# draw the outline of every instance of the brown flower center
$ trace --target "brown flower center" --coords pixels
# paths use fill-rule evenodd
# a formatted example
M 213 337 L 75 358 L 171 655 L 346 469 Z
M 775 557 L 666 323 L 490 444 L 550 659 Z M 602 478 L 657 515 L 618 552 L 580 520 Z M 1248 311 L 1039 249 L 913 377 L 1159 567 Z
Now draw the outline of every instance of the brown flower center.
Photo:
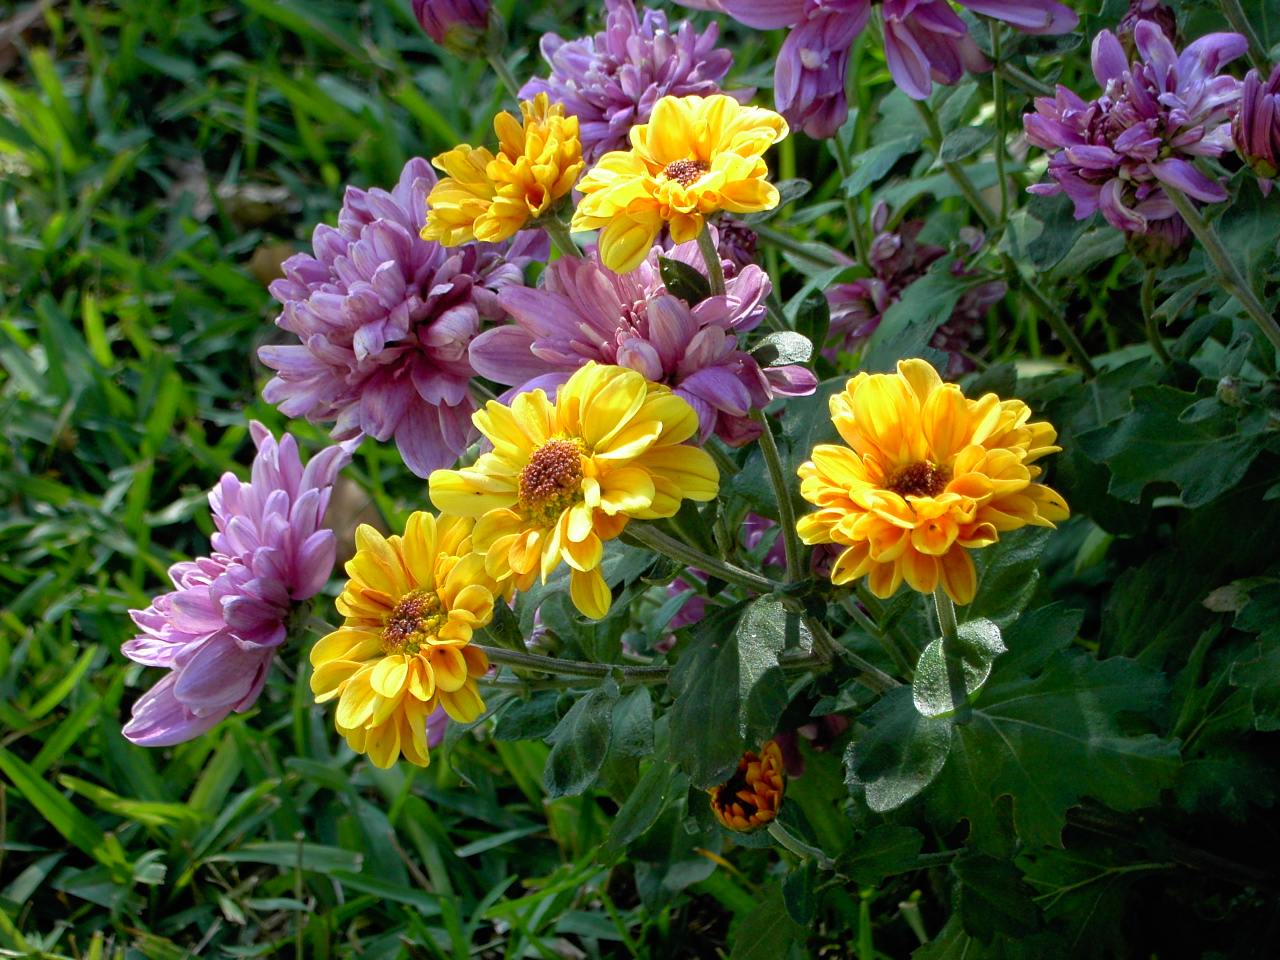
M 668 180 L 676 181 L 685 187 L 689 186 L 710 169 L 709 165 L 702 161 L 693 159 L 674 161 L 664 169 L 663 174 Z
M 435 637 L 447 618 L 437 593 L 424 589 L 418 589 L 407 594 L 399 600 L 387 620 L 382 633 L 382 648 L 384 653 L 416 655 L 424 642 Z
M 935 497 L 944 491 L 951 478 L 951 471 L 944 466 L 938 465 L 926 460 L 905 466 L 892 475 L 886 484 L 886 488 L 902 496 Z
M 518 478 L 518 491 L 519 501 L 534 522 L 541 526 L 552 526 L 564 511 L 584 499 L 581 489 L 583 477 L 580 443 L 570 439 L 552 439 L 534 451 Z

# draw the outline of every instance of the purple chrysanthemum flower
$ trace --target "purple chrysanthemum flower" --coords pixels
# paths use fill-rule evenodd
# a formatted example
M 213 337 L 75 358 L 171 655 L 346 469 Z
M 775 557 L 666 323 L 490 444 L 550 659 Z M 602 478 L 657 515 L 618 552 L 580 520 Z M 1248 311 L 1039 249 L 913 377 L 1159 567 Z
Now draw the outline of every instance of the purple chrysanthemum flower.
M 869 22 L 873 0 L 676 0 L 688 8 L 724 11 L 744 24 L 759 29 L 792 28 L 778 56 L 775 77 L 775 107 L 792 123 L 818 139 L 832 136 L 848 119 L 846 88 L 850 46 Z M 914 100 L 929 97 L 933 83 L 955 84 L 966 70 L 983 71 L 989 67 L 963 21 L 945 0 L 882 0 L 886 60 L 895 83 Z M 1031 34 L 1068 33 L 1078 25 L 1078 15 L 1056 0 L 958 0 L 961 6 Z
M 648 122 L 655 101 L 665 96 L 710 96 L 722 92 L 717 84 L 732 67 L 732 52 L 715 47 L 719 29 L 714 23 L 700 35 L 689 21 L 681 21 L 673 33 L 663 12 L 646 8 L 641 19 L 632 0 L 606 0 L 607 14 L 606 30 L 595 35 L 568 41 L 555 34 L 544 34 L 540 44 L 543 58 L 551 67 L 550 77 L 530 79 L 520 91 L 521 99 L 531 99 L 545 91 L 553 102 L 563 103 L 567 114 L 579 118 L 582 155 L 592 164 L 609 151 L 627 149 L 630 126 Z M 728 94 L 746 104 L 754 94 L 754 88 Z
M 412 6 L 415 17 L 422 28 L 436 43 L 455 55 L 468 58 L 482 55 L 484 51 L 492 12 L 490 0 L 413 0 Z
M 1250 70 L 1244 81 L 1239 111 L 1233 122 L 1233 137 L 1237 152 L 1258 177 L 1264 195 L 1268 195 L 1275 179 L 1280 173 L 1280 66 L 1276 66 L 1265 85 L 1256 70 Z
M 885 204 L 879 202 L 873 212 L 872 224 L 877 233 L 869 248 L 867 264 L 873 275 L 833 287 L 826 293 L 831 312 L 827 356 L 834 361 L 839 352 L 851 352 L 863 344 L 878 328 L 887 309 L 900 300 L 906 288 L 925 274 L 931 265 L 947 252 L 941 247 L 919 243 L 917 237 L 925 225 L 923 220 L 906 221 L 892 231 L 885 230 L 890 212 Z M 974 368 L 966 353 L 981 329 L 981 323 L 990 309 L 1007 294 L 1007 286 L 1003 281 L 993 280 L 968 290 L 960 297 L 951 316 L 934 334 L 930 345 L 951 354 L 947 374 L 953 378 Z M 979 232 L 966 230 L 962 234 L 975 254 L 985 239 Z M 957 261 L 952 268 L 956 276 L 977 276 L 976 271 L 966 271 L 962 262 Z
M 138 663 L 170 669 L 167 675 L 133 704 L 133 717 L 123 730 L 128 739 L 146 746 L 167 746 L 186 741 L 212 728 L 230 713 L 248 711 L 262 691 L 274 652 L 287 639 L 289 621 L 297 603 L 310 599 L 323 588 L 334 566 L 335 534 L 321 526 L 336 475 L 350 461 L 352 444 L 325 448 L 303 468 L 295 439 L 287 434 L 279 443 L 261 423 L 251 422 L 251 434 L 258 449 L 249 484 L 227 472 L 208 495 L 217 531 L 211 538 L 214 555 L 173 565 L 169 573 L 176 590 L 157 597 L 149 608 L 130 612 L 142 633 L 122 646 L 122 653 Z
M 1164 188 L 1170 186 L 1203 203 L 1222 202 L 1228 195 L 1221 184 L 1197 170 L 1190 158 L 1218 157 L 1233 147 L 1230 119 L 1240 103 L 1241 82 L 1230 76 L 1217 76 L 1222 66 L 1247 51 L 1246 38 L 1234 33 L 1210 34 L 1194 42 L 1179 55 L 1159 26 L 1150 20 L 1135 24 L 1134 38 L 1141 60 L 1130 64 L 1117 37 L 1105 30 L 1095 38 L 1092 54 L 1094 74 L 1105 92 L 1089 103 L 1060 85 L 1055 99 L 1036 99 L 1036 113 L 1023 116 L 1028 141 L 1052 152 L 1048 172 L 1054 182 L 1030 186 L 1030 191 L 1044 196 L 1064 192 L 1074 201 L 1076 218 L 1084 219 L 1100 208 L 1109 224 L 1132 235 L 1148 233 L 1150 222 L 1175 217 L 1176 211 Z
M 698 412 L 703 443 L 713 432 L 731 446 L 743 446 L 760 435 L 761 425 L 749 417 L 750 410 L 763 408 L 776 396 L 805 396 L 816 389 L 816 379 L 809 369 L 798 365 L 763 368 L 740 347 L 739 336 L 755 328 L 765 316 L 764 302 L 771 288 L 767 275 L 756 265 L 748 265 L 728 283 L 725 296 L 711 297 L 694 306 L 666 291 L 658 267 L 658 250 L 636 270 L 619 276 L 593 259 L 562 258 L 547 268 L 542 289 L 510 287 L 499 298 L 516 323 L 483 333 L 471 345 L 471 363 L 480 374 L 502 384 L 521 385 L 512 394 L 542 387 L 551 395 L 579 367 L 591 360 L 635 369 L 652 381 L 667 384 Z M 695 241 L 677 246 L 665 255 L 706 271 Z
M 1176 16 L 1173 10 L 1159 0 L 1130 0 L 1129 8 L 1117 27 L 1116 34 L 1129 58 L 1137 57 L 1137 52 L 1134 31 L 1138 23 L 1148 21 L 1155 23 L 1172 43 L 1179 44 L 1179 29 Z
M 477 408 L 467 387 L 474 372 L 467 359 L 469 342 L 480 332 L 482 322 L 504 319 L 497 295 L 502 288 L 523 283 L 523 266 L 547 254 L 547 239 L 541 232 L 523 232 L 509 244 L 468 243 L 448 249 L 418 236 L 427 214 L 426 199 L 437 178 L 426 161 L 415 157 L 406 165 L 394 190 L 348 188 L 336 228 L 321 224 L 313 231 L 313 256 L 299 253 L 283 263 L 285 277 L 270 284 L 271 294 L 285 307 L 276 324 L 300 337 L 301 344 L 261 347 L 259 357 L 278 375 L 265 386 L 262 397 L 286 415 L 321 422 L 337 421 L 330 435 L 339 442 L 366 435 L 382 442 L 393 438 L 408 468 L 421 477 L 452 464 L 474 436 L 470 414 Z

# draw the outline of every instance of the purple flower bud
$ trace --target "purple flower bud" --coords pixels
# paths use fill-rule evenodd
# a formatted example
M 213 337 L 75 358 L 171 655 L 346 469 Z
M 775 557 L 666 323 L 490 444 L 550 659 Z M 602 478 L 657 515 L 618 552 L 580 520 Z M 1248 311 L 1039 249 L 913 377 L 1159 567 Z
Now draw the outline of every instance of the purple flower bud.
M 1260 185 L 1264 194 L 1269 194 L 1273 181 L 1280 173 L 1280 66 L 1276 66 L 1266 84 L 1262 83 L 1256 70 L 1250 70 L 1244 82 L 1239 110 L 1233 122 L 1232 130 L 1237 152 L 1260 179 Z
M 1138 55 L 1134 32 L 1139 22 L 1148 21 L 1156 24 L 1170 41 L 1177 46 L 1180 42 L 1180 34 L 1176 16 L 1173 10 L 1158 0 L 1131 0 L 1129 8 L 1120 22 L 1116 33 L 1128 57 L 1132 59 Z
M 485 55 L 491 13 L 489 0 L 413 0 L 413 13 L 424 31 L 438 44 L 455 55 L 469 60 Z

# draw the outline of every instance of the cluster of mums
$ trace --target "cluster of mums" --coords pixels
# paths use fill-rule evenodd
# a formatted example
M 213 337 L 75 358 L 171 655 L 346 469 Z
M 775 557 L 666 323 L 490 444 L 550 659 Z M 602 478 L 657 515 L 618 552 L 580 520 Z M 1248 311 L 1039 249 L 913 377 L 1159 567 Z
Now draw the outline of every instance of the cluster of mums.
M 773 421 L 764 411 L 776 399 L 813 393 L 817 378 L 802 364 L 762 367 L 746 349 L 746 336 L 764 321 L 771 281 L 754 261 L 754 237 L 732 216 L 773 209 L 779 202 L 764 156 L 796 124 L 821 137 L 841 118 L 849 44 L 874 18 L 896 79 L 912 97 L 986 66 L 949 3 L 923 2 L 689 0 L 686 5 L 726 12 L 753 26 L 793 28 L 780 54 L 775 92 L 785 115 L 745 104 L 754 92 L 719 90 L 733 58 L 685 22 L 673 32 L 654 10 L 639 18 L 630 0 L 608 0 L 608 30 L 590 39 L 543 38 L 551 75 L 526 84 L 520 117 L 496 117 L 497 151 L 463 144 L 433 160 L 411 159 L 393 190 L 348 188 L 336 226 L 317 226 L 311 253 L 291 257 L 272 289 L 297 344 L 263 347 L 260 358 L 277 373 L 262 393 L 286 415 L 331 424 L 334 444 L 302 464 L 294 439 L 251 426 L 258 451 L 249 483 L 227 474 L 209 496 L 216 526 L 211 555 L 172 568 L 173 589 L 133 616 L 142 632 L 123 652 L 169 673 L 136 703 L 127 736 L 155 747 L 186 741 L 254 703 L 285 640 L 299 636 L 334 566 L 335 536 L 321 525 L 334 480 L 363 440 L 394 441 L 408 469 L 427 479 L 435 513 L 414 513 L 397 536 L 362 527 L 337 609 L 345 621 L 311 650 L 316 700 L 337 700 L 336 725 L 352 748 L 383 767 L 403 758 L 423 766 L 446 718 L 469 723 L 485 710 L 479 689 L 491 666 L 472 638 L 502 604 L 566 564 L 573 604 L 592 619 L 608 613 L 613 596 L 600 570 L 604 547 L 631 523 L 673 517 L 684 500 L 707 502 L 719 496 L 719 469 L 704 447 L 714 435 L 731 449 L 754 444 Z M 1057 435 L 1018 400 L 970 399 L 926 362 L 908 360 L 893 374 L 857 374 L 829 403 L 842 444 L 817 446 L 800 471 L 802 497 L 816 508 L 796 524 L 803 543 L 828 546 L 836 586 L 866 577 L 875 595 L 942 589 L 959 605 L 972 601 L 976 585 L 970 552 L 1025 524 L 1052 525 L 1068 516 L 1063 500 L 1036 479 Z M 1237 147 L 1262 178 L 1276 175 L 1279 76 L 1242 83 L 1218 71 L 1245 48 L 1236 34 L 1209 35 L 1178 54 L 1158 3 L 1135 2 L 1124 38 L 1103 31 L 1093 45 L 1101 96 L 1089 102 L 1062 88 L 1027 118 L 1028 139 L 1053 152 L 1043 192 L 1066 190 L 1082 216 L 1100 208 L 1117 228 L 1145 235 L 1179 223 L 1165 188 L 1211 203 L 1226 192 L 1192 162 Z M 869 336 L 885 307 L 937 256 L 914 242 L 916 225 L 888 233 L 879 210 L 868 278 L 830 293 L 840 347 Z M 415 0 L 419 19 L 434 38 L 457 50 L 493 44 L 492 12 L 483 0 Z M 1071 30 L 1076 16 L 1053 1 L 962 0 L 962 6 L 1031 33 Z M 660 257 L 702 273 L 709 295 L 693 303 L 665 287 Z M 962 309 L 979 316 L 1005 289 L 993 281 Z M 742 777 L 755 783 L 771 769 L 766 751 Z M 525 285 L 525 267 L 549 259 L 537 288 Z M 570 234 L 597 230 L 595 246 L 583 253 Z M 1133 43 L 1141 60 L 1128 63 L 1122 39 Z M 485 382 L 511 388 L 496 399 Z

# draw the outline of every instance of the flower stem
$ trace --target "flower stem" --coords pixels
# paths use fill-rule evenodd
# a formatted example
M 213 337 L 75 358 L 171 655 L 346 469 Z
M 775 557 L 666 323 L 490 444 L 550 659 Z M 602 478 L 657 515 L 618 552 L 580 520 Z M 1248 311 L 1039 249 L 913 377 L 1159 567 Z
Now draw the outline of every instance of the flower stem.
M 1178 189 L 1165 185 L 1165 191 L 1186 223 L 1205 249 L 1216 269 L 1220 285 L 1240 302 L 1276 350 L 1280 348 L 1280 326 L 1259 300 L 1240 274 L 1213 227 L 1204 218 L 1189 198 Z
M 1006 253 L 1001 255 L 1007 277 L 1020 283 L 1036 311 L 1047 323 L 1064 346 L 1087 380 L 1095 379 L 1097 371 L 1083 345 L 1060 314 L 1058 308 L 1049 301 L 1047 297 L 1034 282 L 1024 277 L 1018 269 L 1011 256 Z
M 552 243 L 562 256 L 581 259 L 582 255 L 580 250 L 573 240 L 568 226 L 553 214 L 543 218 L 536 222 L 536 226 L 541 227 L 548 235 Z
M 752 419 L 761 424 L 763 428 L 760 438 L 761 447 L 777 504 L 785 552 L 787 582 L 793 582 L 801 578 L 801 545 L 797 530 L 794 507 L 787 488 L 779 451 L 767 417 L 763 411 L 753 409 L 750 413 Z
M 793 836 L 778 820 L 774 819 L 768 824 L 767 829 L 771 836 L 783 847 L 804 860 L 814 860 L 821 869 L 828 870 L 833 870 L 835 865 L 825 854 L 822 850 L 815 848 Z
M 814 656 L 822 659 L 823 663 L 830 663 L 834 656 L 841 656 L 862 671 L 855 679 L 875 693 L 881 693 L 900 685 L 899 681 L 858 655 L 849 650 L 834 639 L 821 621 L 813 617 L 805 616 L 801 619 L 813 637 Z
M 876 622 L 858 606 L 851 596 L 844 594 L 839 597 L 838 603 L 862 628 L 877 641 L 894 662 L 905 678 L 912 679 L 914 670 L 911 659 L 889 632 L 882 630 Z
M 697 243 L 707 269 L 711 296 L 723 296 L 726 292 L 725 280 L 720 255 L 711 236 L 709 223 L 704 223 L 702 231 L 698 234 Z
M 1248 55 L 1251 64 L 1265 80 L 1270 70 L 1265 51 L 1253 26 L 1238 0 L 1218 0 L 1225 16 L 1235 31 L 1245 37 L 1248 42 Z
M 999 225 L 1007 224 L 1011 203 L 1009 181 L 1006 172 L 1007 134 L 1007 106 L 1005 99 L 1004 79 L 998 70 L 992 73 L 992 85 L 997 133 L 997 143 L 995 153 L 995 159 L 1000 189 Z M 1002 22 L 989 19 L 993 57 L 997 65 L 1002 61 L 1001 46 Z
M 954 638 L 957 634 L 957 622 L 954 604 L 950 597 L 940 585 L 933 594 L 941 635 L 945 639 Z
M 491 663 L 569 677 L 604 678 L 620 670 L 624 678 L 632 682 L 663 681 L 669 672 L 669 666 L 621 666 L 560 659 L 515 651 L 504 648 L 472 643 L 473 647 L 485 653 Z
M 625 533 L 632 539 L 657 552 L 725 581 L 739 585 L 763 594 L 773 593 L 781 589 L 784 585 L 733 565 L 711 557 L 669 536 L 650 524 L 642 522 L 628 524 Z
M 1147 266 L 1144 276 L 1141 292 L 1141 308 L 1147 337 L 1156 355 L 1166 367 L 1171 366 L 1173 361 L 1168 352 L 1161 337 L 1155 314 L 1155 291 L 1156 269 Z
M 817 243 L 806 243 L 762 224 L 755 224 L 752 228 L 760 239 L 774 247 L 825 268 L 837 266 L 849 266 L 848 260 L 841 260 L 837 252 Z M 824 252 L 829 254 L 823 257 Z
M 837 134 L 830 142 L 837 161 L 842 183 L 840 189 L 844 202 L 845 210 L 856 258 L 860 265 L 869 266 L 869 255 L 866 240 L 863 235 L 859 218 L 858 201 L 856 197 L 849 197 L 844 190 L 843 183 L 851 174 L 851 163 L 847 148 L 841 136 Z
M 501 56 L 495 54 L 487 57 L 488 62 L 499 78 L 505 88 L 512 97 L 518 101 L 520 100 L 519 90 L 520 86 Z
M 955 183 L 968 203 L 983 222 L 988 231 L 997 225 L 997 216 L 975 185 L 962 165 L 956 162 L 943 162 L 943 167 Z M 913 101 L 927 127 L 935 156 L 939 156 L 944 137 L 936 116 L 926 101 Z
M 1034 95 L 1049 97 L 1054 96 L 1055 91 L 1052 86 L 1041 81 L 1010 63 L 1006 62 L 997 65 L 994 71 L 1002 77 L 1025 91 Z

